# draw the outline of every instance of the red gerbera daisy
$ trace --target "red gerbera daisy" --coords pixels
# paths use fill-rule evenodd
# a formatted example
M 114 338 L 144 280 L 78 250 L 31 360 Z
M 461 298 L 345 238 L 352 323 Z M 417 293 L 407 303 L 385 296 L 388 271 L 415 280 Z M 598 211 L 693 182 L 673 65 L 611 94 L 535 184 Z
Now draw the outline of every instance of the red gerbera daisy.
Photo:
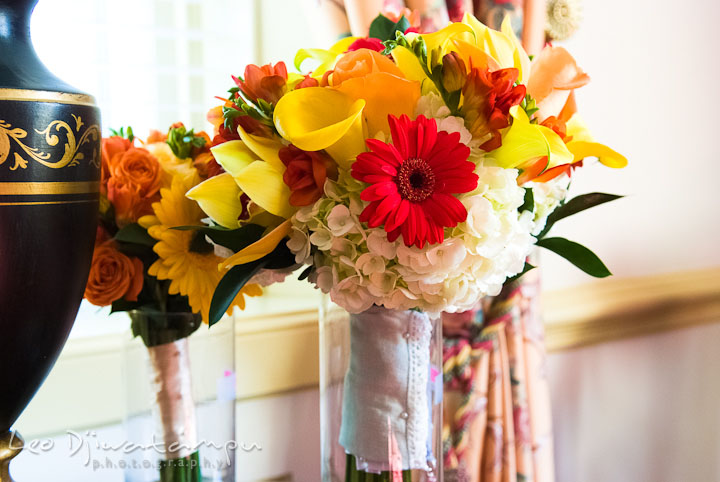
M 427 241 L 431 245 L 444 241 L 444 228 L 453 227 L 467 218 L 467 212 L 463 204 L 452 194 L 467 193 L 478 186 L 478 176 L 474 173 L 475 165 L 467 159 L 471 150 L 460 141 L 460 133 L 438 132 L 435 120 L 420 116 L 412 122 L 405 114 L 399 118 L 389 115 L 389 122 L 393 143 L 387 144 L 370 138 L 365 141 L 371 152 L 361 153 L 353 164 L 351 174 L 355 179 L 371 184 L 361 193 L 361 198 L 371 203 L 361 213 L 360 220 L 372 228 L 383 225 L 390 241 L 395 241 L 401 233 L 406 246 L 415 245 L 421 249 Z

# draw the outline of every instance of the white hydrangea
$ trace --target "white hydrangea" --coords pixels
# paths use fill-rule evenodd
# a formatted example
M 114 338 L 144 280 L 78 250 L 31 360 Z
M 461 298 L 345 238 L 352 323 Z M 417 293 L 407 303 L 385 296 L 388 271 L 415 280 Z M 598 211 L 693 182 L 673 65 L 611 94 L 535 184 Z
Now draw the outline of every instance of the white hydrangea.
M 476 190 L 457 196 L 468 212 L 467 219 L 454 228 L 445 230 L 445 242 L 420 248 L 405 245 L 402 236 L 390 243 L 383 227 L 369 228 L 358 220 L 367 203 L 361 200 L 360 194 L 367 185 L 354 179 L 347 170 L 341 170 L 337 181 L 328 180 L 324 188 L 325 196 L 312 205 L 300 209 L 292 219 L 293 229 L 288 246 L 297 258 L 316 267 L 309 279 L 335 302 L 354 314 L 375 305 L 401 310 L 417 308 L 430 313 L 466 311 L 474 307 L 482 296 L 498 294 L 507 278 L 520 272 L 536 240 L 531 234 L 540 232 L 548 215 L 566 194 L 567 178 L 549 183 L 532 184 L 536 204 L 534 212 L 517 210 L 524 202 L 525 190 L 517 185 L 518 170 L 485 165 L 484 152 L 479 150 L 460 117 L 454 117 L 438 95 L 431 94 L 420 97 L 415 114 L 435 119 L 440 130 L 460 133 L 461 141 L 471 147 L 470 161 L 475 163 L 479 182 Z M 381 133 L 376 138 L 385 139 L 386 135 Z

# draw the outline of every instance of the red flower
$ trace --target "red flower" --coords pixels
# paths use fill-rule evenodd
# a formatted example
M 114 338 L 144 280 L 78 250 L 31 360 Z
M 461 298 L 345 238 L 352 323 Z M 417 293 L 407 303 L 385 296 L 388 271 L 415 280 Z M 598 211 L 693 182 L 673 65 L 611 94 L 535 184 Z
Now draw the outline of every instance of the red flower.
M 509 126 L 510 108 L 521 103 L 527 93 L 525 85 L 515 85 L 520 72 L 514 68 L 501 69 L 491 72 L 487 69 L 472 68 L 463 89 L 464 104 L 462 108 L 468 128 L 475 138 L 490 135 L 490 139 L 480 146 L 484 151 L 491 151 L 501 146 L 501 137 L 500 130 Z
M 295 86 L 295 90 L 303 88 L 313 87 L 317 87 L 319 86 L 319 82 L 317 79 L 313 78 L 308 74 L 309 75 L 305 75 L 305 78 Z
M 274 65 L 268 64 L 261 67 L 251 64 L 247 66 L 244 72 L 244 81 L 233 76 L 233 79 L 246 97 L 255 103 L 259 98 L 271 103 L 276 103 L 285 92 L 288 75 L 284 62 L 279 62 Z
M 360 38 L 356 40 L 348 47 L 347 52 L 355 51 L 361 49 L 368 49 L 373 50 L 378 52 L 382 52 L 385 48 L 385 47 L 380 39 L 369 37 L 364 38 Z
M 389 121 L 393 143 L 387 144 L 374 139 L 365 140 L 371 152 L 361 153 L 353 164 L 351 174 L 355 179 L 371 184 L 361 193 L 361 198 L 371 203 L 361 212 L 360 221 L 368 223 L 371 228 L 383 225 L 390 241 L 394 241 L 402 234 L 404 243 L 422 248 L 427 241 L 430 245 L 444 241 L 444 227 L 453 227 L 467 218 L 467 211 L 461 202 L 451 194 L 470 192 L 478 186 L 478 177 L 474 172 L 475 165 L 467 160 L 471 150 L 460 142 L 460 133 L 438 132 L 435 120 L 420 116 L 413 122 L 405 114 L 399 119 L 390 114 Z
M 337 179 L 337 170 L 333 160 L 321 152 L 310 152 L 302 150 L 293 145 L 280 149 L 279 156 L 286 168 L 283 179 L 290 189 L 291 193 L 289 201 L 292 206 L 307 206 L 318 200 L 322 195 L 325 182 L 328 177 Z

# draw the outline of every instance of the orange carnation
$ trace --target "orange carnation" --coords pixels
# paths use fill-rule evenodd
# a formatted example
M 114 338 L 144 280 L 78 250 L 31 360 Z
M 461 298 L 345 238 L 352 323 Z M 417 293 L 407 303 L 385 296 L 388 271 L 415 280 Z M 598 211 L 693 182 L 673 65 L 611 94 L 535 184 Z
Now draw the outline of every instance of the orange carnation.
M 128 301 L 137 301 L 137 297 L 143 287 L 143 263 L 137 258 L 130 258 L 119 251 L 115 247 L 113 241 L 107 241 L 95 249 L 93 256 L 89 277 L 84 296 L 89 302 L 97 306 L 107 306 L 120 299 L 124 299 Z

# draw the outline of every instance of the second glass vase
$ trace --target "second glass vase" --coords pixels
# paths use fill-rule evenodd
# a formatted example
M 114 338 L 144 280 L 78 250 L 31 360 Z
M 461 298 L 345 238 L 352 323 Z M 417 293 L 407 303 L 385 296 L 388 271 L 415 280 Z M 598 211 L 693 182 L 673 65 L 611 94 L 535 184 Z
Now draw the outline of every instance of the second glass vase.
M 235 387 L 234 322 L 232 317 L 226 317 L 209 331 L 198 316 L 191 313 L 170 313 L 131 311 L 130 315 L 133 335 L 123 349 L 124 361 L 123 365 L 126 399 L 125 430 L 128 442 L 138 448 L 127 455 L 125 473 L 126 482 L 233 482 L 235 478 Z

